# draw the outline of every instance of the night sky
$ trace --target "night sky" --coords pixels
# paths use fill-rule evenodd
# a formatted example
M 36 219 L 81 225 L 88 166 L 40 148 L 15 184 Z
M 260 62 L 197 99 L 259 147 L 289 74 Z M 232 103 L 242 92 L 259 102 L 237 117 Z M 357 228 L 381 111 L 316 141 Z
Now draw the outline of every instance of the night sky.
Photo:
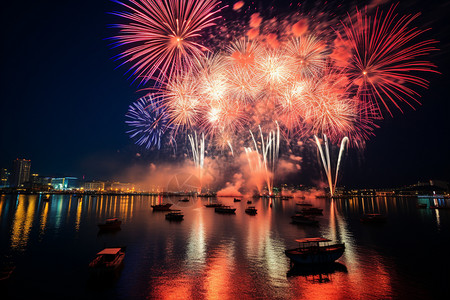
M 126 67 L 116 68 L 120 63 L 111 58 L 119 53 L 117 49 L 111 49 L 109 40 L 105 40 L 116 32 L 107 25 L 118 22 L 118 18 L 106 13 L 116 10 L 122 10 L 120 6 L 109 0 L 90 0 L 38 1 L 24 0 L 2 4 L 0 23 L 2 30 L 0 96 L 0 168 L 10 168 L 14 158 L 32 159 L 32 172 L 47 176 L 86 176 L 86 179 L 116 179 L 130 165 L 145 165 L 155 160 L 156 155 L 134 145 L 126 133 L 125 114 L 129 104 L 144 94 L 125 76 Z M 430 89 L 419 89 L 422 105 L 413 110 L 404 106 L 404 114 L 398 111 L 394 112 L 394 119 L 387 116 L 363 152 L 351 150 L 346 158 L 342 180 L 345 185 L 359 187 L 388 187 L 414 183 L 420 180 L 438 179 L 450 181 L 450 149 L 449 134 L 450 130 L 449 81 L 449 27 L 450 1 L 402 1 L 400 11 L 410 13 L 423 12 L 416 25 L 433 28 L 426 36 L 439 40 L 440 52 L 430 56 L 430 60 L 437 65 L 441 74 L 424 74 L 430 81 Z M 305 167 L 302 178 L 309 176 Z M 139 158 L 135 153 L 144 153 Z

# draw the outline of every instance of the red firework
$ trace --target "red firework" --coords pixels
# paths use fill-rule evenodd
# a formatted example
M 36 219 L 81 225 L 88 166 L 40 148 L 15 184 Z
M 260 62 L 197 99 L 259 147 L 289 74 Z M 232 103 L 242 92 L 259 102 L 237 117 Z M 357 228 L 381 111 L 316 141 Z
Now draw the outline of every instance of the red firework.
M 434 40 L 415 41 L 417 37 L 425 32 L 414 27 L 410 28 L 411 24 L 420 14 L 402 16 L 398 16 L 395 12 L 396 5 L 393 5 L 386 14 L 377 10 L 374 17 L 368 16 L 367 9 L 363 12 L 357 10 L 355 22 L 349 15 L 347 23 L 342 22 L 345 35 L 347 41 L 340 36 L 341 40 L 339 44 L 348 46 L 352 50 L 350 62 L 347 67 L 349 76 L 357 88 L 357 93 L 363 100 L 373 102 L 379 111 L 381 102 L 388 112 L 393 116 L 387 102 L 393 103 L 401 112 L 400 102 L 404 102 L 413 107 L 411 101 L 419 103 L 417 99 L 420 95 L 409 86 L 428 87 L 428 81 L 414 74 L 422 72 L 436 72 L 435 65 L 420 59 L 436 49 L 433 45 L 438 42 Z
M 114 14 L 128 20 L 128 24 L 119 24 L 114 27 L 120 28 L 119 34 L 113 38 L 116 46 L 129 46 L 129 48 L 123 51 L 117 58 L 126 60 L 121 64 L 132 63 L 130 68 L 133 72 L 132 76 L 141 77 L 141 83 L 145 83 L 157 73 L 157 79 L 166 78 L 170 79 L 175 71 L 190 67 L 194 58 L 200 56 L 207 48 L 195 41 L 204 29 L 213 25 L 215 20 L 219 18 L 216 14 L 220 11 L 217 0 L 129 0 L 130 5 L 117 1 L 116 2 L 126 7 L 130 12 L 118 12 Z

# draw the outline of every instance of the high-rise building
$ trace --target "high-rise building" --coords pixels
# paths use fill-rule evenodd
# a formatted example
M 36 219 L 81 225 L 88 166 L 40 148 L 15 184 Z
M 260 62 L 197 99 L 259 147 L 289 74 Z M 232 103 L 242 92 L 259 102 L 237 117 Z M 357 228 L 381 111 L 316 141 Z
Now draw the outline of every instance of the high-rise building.
M 7 169 L 2 168 L 1 170 L 0 168 L 0 188 L 5 187 L 9 187 L 9 178 L 10 174 Z
M 31 160 L 21 159 L 17 159 L 13 161 L 13 165 L 11 175 L 10 186 L 13 187 L 23 187 L 26 182 L 27 184 L 30 180 L 30 178 Z

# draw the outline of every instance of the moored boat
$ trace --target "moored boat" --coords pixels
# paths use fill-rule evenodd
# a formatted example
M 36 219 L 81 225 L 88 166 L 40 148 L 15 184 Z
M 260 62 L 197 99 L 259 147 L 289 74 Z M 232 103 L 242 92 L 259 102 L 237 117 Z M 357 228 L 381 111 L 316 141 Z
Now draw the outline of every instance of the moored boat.
M 306 215 L 322 215 L 323 209 L 312 207 L 308 208 L 302 208 L 301 213 L 305 214 Z
M 91 275 L 101 277 L 113 275 L 117 274 L 117 273 L 123 265 L 123 261 L 125 256 L 125 248 L 105 248 L 97 254 L 93 261 L 89 264 L 89 268 Z
M 247 204 L 252 204 L 252 201 L 249 200 L 248 199 Z
M 167 204 L 162 204 L 152 205 L 153 211 L 169 211 L 171 206 L 173 205 L 169 203 L 165 203 Z
M 231 206 L 223 206 L 225 205 L 219 207 L 215 207 L 215 212 L 219 213 L 230 214 L 235 214 L 236 208 L 232 208 Z
M 257 213 L 257 209 L 253 206 L 249 206 L 249 207 L 245 209 L 245 213 L 249 214 L 250 215 L 256 215 Z
M 292 221 L 292 223 L 298 224 L 309 225 L 316 225 L 320 222 L 319 221 L 311 218 L 302 214 L 295 214 L 295 215 L 291 217 Z
M 209 203 L 211 204 L 206 204 L 205 207 L 213 207 L 213 208 L 217 207 L 221 207 L 224 205 L 220 203 Z
M 417 208 L 427 208 L 427 204 L 422 203 L 418 203 L 417 206 Z
M 312 204 L 308 203 L 300 202 L 302 203 L 296 203 L 296 205 L 303 206 L 307 206 L 312 207 Z
M 181 202 L 189 202 L 189 199 L 185 198 L 183 199 L 178 200 Z
M 236 198 L 234 198 L 234 202 L 240 202 L 241 200 L 242 199 Z
M 120 229 L 120 228 L 122 221 L 117 218 L 108 218 L 110 219 L 106 219 L 105 223 L 99 223 L 98 226 L 100 230 L 116 230 Z
M 47 195 L 42 196 L 42 201 L 46 202 L 50 201 L 51 197 L 51 195 L 49 194 L 45 194 Z
M 365 215 L 361 216 L 360 221 L 364 223 L 380 223 L 385 222 L 387 218 L 385 215 L 381 214 L 374 213 L 372 214 L 363 214 Z
M 172 210 L 172 211 L 167 214 L 166 214 L 165 218 L 170 221 L 182 221 L 184 217 L 184 216 L 181 212 L 181 210 Z
M 332 241 L 326 238 L 318 237 L 314 237 L 312 238 L 306 238 L 297 240 L 295 241 L 299 243 L 299 247 L 294 249 L 285 250 L 285 255 L 290 258 L 293 263 L 304 265 L 319 264 L 326 264 L 331 263 L 335 261 L 343 255 L 345 248 L 345 244 L 327 244 Z

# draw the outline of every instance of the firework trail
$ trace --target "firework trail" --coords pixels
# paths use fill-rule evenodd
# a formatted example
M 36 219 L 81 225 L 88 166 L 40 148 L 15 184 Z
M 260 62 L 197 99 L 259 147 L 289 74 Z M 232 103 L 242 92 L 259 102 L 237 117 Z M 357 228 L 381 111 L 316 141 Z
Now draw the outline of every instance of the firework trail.
M 115 46 L 127 46 L 128 48 L 118 55 L 118 59 L 124 59 L 123 64 L 131 63 L 132 77 L 141 78 L 141 83 L 146 83 L 155 75 L 159 78 L 171 78 L 174 73 L 192 64 L 193 59 L 202 55 L 207 48 L 197 42 L 203 30 L 214 25 L 214 21 L 219 18 L 218 14 L 219 10 L 217 0 L 129 0 L 129 4 L 115 0 L 129 11 L 123 12 L 115 12 L 114 14 L 126 20 L 128 23 L 115 25 L 120 30 L 118 35 L 113 38 Z
M 132 139 L 136 139 L 136 145 L 144 146 L 148 149 L 155 146 L 159 149 L 161 148 L 161 139 L 165 132 L 172 128 L 168 125 L 168 118 L 164 108 L 158 104 L 159 100 L 149 96 L 145 97 L 141 98 L 130 106 L 126 116 L 128 119 L 125 123 L 129 125 L 132 128 L 127 132 Z
M 343 152 L 345 147 L 348 143 L 348 137 L 345 137 L 342 139 L 340 149 L 336 166 L 335 179 L 333 183 L 333 176 L 331 167 L 330 154 L 329 146 L 327 137 L 328 136 L 324 135 L 324 141 L 325 155 L 320 141 L 316 135 L 313 136 L 316 142 L 317 147 L 319 151 L 323 166 L 325 171 L 329 186 L 330 194 L 331 198 L 334 195 L 337 183 L 339 169 Z
M 190 134 L 189 133 L 188 138 L 190 143 L 192 154 L 194 164 L 198 172 L 198 176 L 200 183 L 200 191 L 198 192 L 201 192 L 203 174 L 204 170 L 205 148 L 205 137 L 203 133 L 202 134 L 200 140 L 198 139 L 197 132 L 194 132 L 194 135 Z
M 272 195 L 273 187 L 273 177 L 275 173 L 279 155 L 280 137 L 280 130 L 277 122 L 277 127 L 276 131 L 270 131 L 266 139 L 264 137 L 261 127 L 259 127 L 261 145 L 259 148 L 255 137 L 250 129 L 250 134 L 254 145 L 254 149 L 251 147 L 244 147 L 246 153 L 250 169 L 253 174 L 257 176 L 261 174 L 266 184 L 269 194 Z M 260 193 L 262 189 L 258 187 Z

